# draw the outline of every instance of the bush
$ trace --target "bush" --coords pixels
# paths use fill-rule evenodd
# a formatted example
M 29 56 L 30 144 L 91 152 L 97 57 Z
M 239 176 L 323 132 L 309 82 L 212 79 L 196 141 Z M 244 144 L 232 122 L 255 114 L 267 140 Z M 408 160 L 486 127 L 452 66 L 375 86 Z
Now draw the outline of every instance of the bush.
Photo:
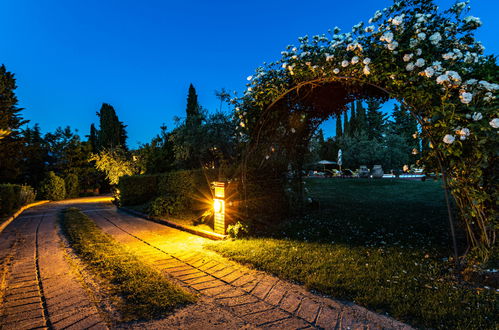
M 124 206 L 129 205 L 136 205 L 143 204 L 153 199 L 158 196 L 158 183 L 158 175 L 137 175 L 135 176 L 125 176 L 120 178 L 118 185 L 119 197 L 119 201 L 120 205 Z
M 33 189 L 29 186 L 25 186 L 12 184 L 0 184 L 0 216 L 6 216 L 10 215 L 22 206 L 30 203 L 34 201 L 35 197 L 35 193 Z
M 79 196 L 79 190 L 80 192 L 79 185 L 79 179 L 77 175 L 75 174 L 70 174 L 66 176 L 65 180 L 66 198 L 75 198 Z
M 229 225 L 227 228 L 227 235 L 230 237 L 235 239 L 244 237 L 248 236 L 249 232 L 249 226 L 238 221 L 238 222 L 233 225 Z
M 183 209 L 181 199 L 176 196 L 165 196 L 163 197 L 158 197 L 151 202 L 149 210 L 149 214 L 153 216 L 172 215 L 177 214 Z
M 126 176 L 121 178 L 118 185 L 118 194 L 117 198 L 122 206 L 140 205 L 150 202 L 149 214 L 155 216 L 177 214 L 188 209 L 203 212 L 210 207 L 209 199 L 211 195 L 210 186 L 210 181 L 215 181 L 218 176 L 218 172 L 210 170 L 181 170 L 161 174 L 151 175 Z
M 57 176 L 54 172 L 50 171 L 47 176 L 40 185 L 40 197 L 45 199 L 52 200 L 56 201 L 64 199 L 66 196 L 66 191 L 64 179 Z

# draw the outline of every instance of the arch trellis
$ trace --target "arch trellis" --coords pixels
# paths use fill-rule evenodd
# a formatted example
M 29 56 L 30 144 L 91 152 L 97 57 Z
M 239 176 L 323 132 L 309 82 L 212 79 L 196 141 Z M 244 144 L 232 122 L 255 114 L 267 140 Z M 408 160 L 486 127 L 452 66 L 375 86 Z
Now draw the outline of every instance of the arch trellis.
M 426 162 L 437 161 L 460 210 L 460 216 L 467 230 L 468 240 L 476 256 L 485 261 L 495 247 L 498 222 L 495 199 L 499 192 L 497 188 L 498 126 L 497 96 L 499 75 L 494 57 L 483 56 L 483 46 L 475 40 L 473 32 L 482 24 L 477 17 L 462 15 L 469 10 L 468 2 L 459 2 L 444 12 L 439 12 L 432 0 L 411 0 L 395 3 L 390 7 L 376 12 L 366 25 L 362 22 L 353 27 L 352 31 L 341 34 L 337 28 L 329 36 L 299 37 L 300 47 L 288 46 L 281 59 L 257 69 L 255 75 L 249 78 L 248 88 L 243 96 L 235 101 L 240 134 L 247 143 L 247 149 L 243 156 L 241 177 L 243 186 L 277 166 L 282 172 L 289 163 L 296 159 L 289 146 L 303 145 L 318 124 L 331 115 L 343 112 L 347 104 L 355 99 L 372 98 L 383 99 L 394 98 L 404 103 L 422 127 L 422 136 L 431 142 Z

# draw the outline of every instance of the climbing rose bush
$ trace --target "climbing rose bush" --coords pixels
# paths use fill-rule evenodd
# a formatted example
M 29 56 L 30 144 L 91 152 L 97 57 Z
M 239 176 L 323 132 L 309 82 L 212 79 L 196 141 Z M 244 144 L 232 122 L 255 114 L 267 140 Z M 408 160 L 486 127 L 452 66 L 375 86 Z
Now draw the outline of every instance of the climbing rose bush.
M 266 113 L 272 110 L 272 105 L 292 90 L 308 83 L 320 84 L 330 82 L 376 86 L 409 107 L 421 125 L 423 138 L 429 141 L 430 149 L 424 160 L 427 165 L 439 163 L 441 170 L 447 173 L 449 186 L 459 208 L 462 221 L 467 231 L 469 244 L 473 249 L 474 255 L 485 261 L 495 246 L 498 217 L 495 198 L 499 195 L 497 177 L 498 170 L 497 166 L 499 126 L 497 93 L 499 89 L 497 66 L 493 57 L 483 56 L 484 46 L 474 38 L 474 31 L 482 25 L 481 19 L 468 14 L 469 10 L 468 2 L 459 2 L 443 12 L 430 0 L 408 0 L 396 2 L 390 7 L 376 12 L 367 22 L 359 22 L 350 31 L 343 33 L 337 28 L 322 35 L 300 37 L 298 45 L 289 45 L 282 53 L 281 59 L 258 68 L 248 79 L 247 89 L 242 97 L 233 99 L 240 137 L 249 141 L 256 134 Z M 279 120 L 274 123 L 276 135 L 291 136 L 298 133 L 293 120 Z M 269 150 L 262 161 L 267 161 L 273 157 Z M 308 112 L 301 120 L 309 120 L 311 116 Z M 289 111 L 296 115 L 296 108 Z

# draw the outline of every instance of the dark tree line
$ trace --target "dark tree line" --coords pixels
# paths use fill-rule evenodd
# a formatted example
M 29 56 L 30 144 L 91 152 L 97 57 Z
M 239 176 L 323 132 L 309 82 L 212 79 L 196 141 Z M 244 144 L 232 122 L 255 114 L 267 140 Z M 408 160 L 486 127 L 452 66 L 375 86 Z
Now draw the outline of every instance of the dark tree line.
M 65 180 L 68 197 L 74 197 L 81 193 L 94 191 L 100 188 L 106 188 L 107 184 L 103 176 L 89 160 L 92 154 L 108 148 L 126 148 L 126 127 L 118 118 L 112 106 L 104 103 L 98 113 L 99 125 L 98 130 L 92 123 L 88 139 L 82 140 L 76 130 L 72 130 L 69 126 L 64 128 L 60 127 L 53 132 L 42 134 L 39 124 L 28 126 L 28 121 L 23 119 L 21 113 L 22 109 L 18 107 L 18 101 L 15 94 L 16 82 L 13 74 L 2 65 L 0 69 L 0 131 L 2 135 L 0 141 L 0 183 L 10 183 L 27 184 L 40 191 L 44 183 L 50 178 L 59 177 Z
M 312 138 L 309 148 L 310 154 L 307 161 L 312 162 L 323 159 L 337 162 L 338 150 L 342 149 L 343 168 L 357 169 L 361 165 L 371 166 L 377 164 L 382 165 L 385 170 L 395 170 L 400 169 L 405 165 L 413 165 L 420 158 L 421 142 L 417 135 L 418 128 L 417 123 L 408 110 L 401 105 L 395 104 L 391 117 L 381 111 L 382 104 L 375 100 L 368 100 L 364 103 L 360 100 L 350 103 L 349 110 L 335 116 L 336 126 L 336 135 L 325 140 L 321 130 Z

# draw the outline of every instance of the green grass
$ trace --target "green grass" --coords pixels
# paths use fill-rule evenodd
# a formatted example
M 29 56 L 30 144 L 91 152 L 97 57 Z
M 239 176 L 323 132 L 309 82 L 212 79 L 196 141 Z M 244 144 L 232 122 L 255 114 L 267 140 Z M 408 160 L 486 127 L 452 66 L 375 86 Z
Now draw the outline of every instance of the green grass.
M 181 288 L 167 280 L 163 275 L 143 262 L 131 252 L 97 227 L 94 222 L 77 209 L 71 208 L 64 211 L 61 220 L 61 227 L 75 253 L 86 263 L 97 276 L 107 279 L 111 284 L 113 292 L 122 298 L 122 302 L 118 307 L 122 317 L 122 321 L 126 321 L 156 318 L 172 312 L 176 308 L 195 301 L 195 297 Z
M 257 268 L 271 272 L 282 278 L 293 280 L 336 298 L 349 300 L 379 312 L 385 312 L 394 317 L 417 327 L 475 329 L 495 328 L 498 324 L 496 315 L 499 305 L 495 289 L 474 288 L 457 279 L 452 269 L 453 263 L 447 258 L 451 253 L 447 217 L 442 191 L 439 182 L 420 182 L 385 180 L 363 180 L 313 179 L 307 181 L 310 194 L 320 202 L 320 209 L 299 217 L 290 219 L 264 237 L 212 243 L 208 247 L 236 261 L 253 265 Z

